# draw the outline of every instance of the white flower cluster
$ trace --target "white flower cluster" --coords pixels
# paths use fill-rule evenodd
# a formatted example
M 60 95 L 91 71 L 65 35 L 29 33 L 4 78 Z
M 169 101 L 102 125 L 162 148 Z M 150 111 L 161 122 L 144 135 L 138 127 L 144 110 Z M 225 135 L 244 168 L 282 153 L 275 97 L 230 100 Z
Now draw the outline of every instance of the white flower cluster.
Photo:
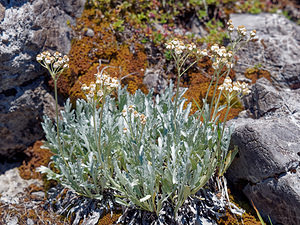
M 137 108 L 133 105 L 129 105 L 127 109 L 125 107 L 122 111 L 122 116 L 125 118 L 129 112 L 129 114 L 133 114 L 134 119 L 135 118 L 139 118 L 141 123 L 141 124 L 145 125 L 146 123 L 147 117 L 143 114 L 140 113 L 136 110 L 134 109 Z
M 223 90 L 227 92 L 227 94 L 231 94 L 233 93 L 238 94 L 247 95 L 251 92 L 248 87 L 248 85 L 244 82 L 242 83 L 238 81 L 234 82 L 233 83 L 230 77 L 226 77 L 223 84 L 219 86 L 219 88 L 218 89 L 223 91 Z
M 67 55 L 64 55 L 64 57 L 61 53 L 57 52 L 54 52 L 56 53 L 52 54 L 48 51 L 45 51 L 37 55 L 36 59 L 43 67 L 51 69 L 51 71 L 58 72 L 62 67 L 63 69 L 68 68 L 69 64 L 68 66 L 69 59 Z
M 198 50 L 197 53 L 198 54 L 201 56 L 208 56 L 208 52 L 207 49 L 202 49 L 204 50 Z
M 246 26 L 241 25 L 237 27 L 237 31 L 239 35 L 240 34 L 241 36 L 245 36 L 247 35 L 247 31 L 245 27 Z M 231 32 L 233 32 L 235 28 L 232 22 L 232 20 L 229 20 L 227 23 L 228 27 L 228 31 Z M 256 38 L 256 30 L 252 30 L 250 33 L 250 40 L 252 40 Z
M 166 43 L 166 47 L 167 49 L 174 50 L 175 54 L 177 55 L 181 55 L 185 50 L 192 51 L 195 49 L 196 49 L 196 45 L 193 43 L 185 45 L 183 41 L 179 40 L 176 38 L 172 40 L 170 40 L 170 41 Z
M 225 47 L 223 46 L 219 47 L 219 45 L 217 44 L 213 44 L 215 45 L 211 46 L 211 53 L 210 57 L 213 58 L 213 62 L 212 67 L 216 70 L 220 68 L 224 65 L 229 69 L 233 67 L 232 58 L 233 54 L 232 51 L 227 51 Z
M 96 80 L 96 84 L 98 84 L 102 86 L 104 85 L 105 86 L 112 89 L 115 88 L 117 88 L 120 84 L 119 80 L 117 78 L 113 77 L 111 77 L 105 73 L 97 73 L 96 75 L 95 73 Z
M 94 99 L 100 100 L 104 97 L 103 96 L 109 93 L 115 88 L 117 88 L 120 84 L 119 80 L 118 79 L 113 77 L 113 78 L 108 75 L 104 73 L 100 74 L 101 73 L 97 73 L 96 75 L 95 73 L 96 81 L 97 82 L 91 82 L 89 86 L 88 86 L 85 84 L 82 85 L 81 88 L 84 93 L 86 96 L 88 101 L 90 101 Z

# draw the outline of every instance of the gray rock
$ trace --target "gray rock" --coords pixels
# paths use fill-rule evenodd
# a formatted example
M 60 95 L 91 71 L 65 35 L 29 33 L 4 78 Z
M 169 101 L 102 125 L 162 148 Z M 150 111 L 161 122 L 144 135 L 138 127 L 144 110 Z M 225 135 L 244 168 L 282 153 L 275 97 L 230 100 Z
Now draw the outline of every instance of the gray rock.
M 287 115 L 292 114 L 296 112 L 300 112 L 300 105 L 299 101 L 300 95 L 300 89 L 295 90 L 285 89 L 281 89 L 275 88 L 266 78 L 261 78 L 252 86 L 251 90 L 251 94 L 243 99 L 245 108 L 249 110 L 253 117 L 257 119 L 264 116 L 276 116 L 278 117 Z
M 300 87 L 300 60 L 299 62 L 300 54 L 300 26 L 289 20 L 282 15 L 262 13 L 257 15 L 243 14 L 232 14 L 231 16 L 234 26 L 243 25 L 249 30 L 256 29 L 259 41 L 255 43 L 250 42 L 236 54 L 239 58 L 235 69 L 238 77 L 243 75 L 246 69 L 258 64 L 260 64 L 267 70 L 271 73 L 272 79 L 275 85 L 281 87 L 287 87 L 295 89 Z
M 236 128 L 232 136 L 231 145 L 237 145 L 239 149 L 239 153 L 228 170 L 227 176 L 230 181 L 241 188 L 246 196 L 254 202 L 264 216 L 270 216 L 274 223 L 287 224 L 299 224 L 300 206 L 300 185 L 299 181 L 300 165 L 300 90 L 280 89 L 274 88 L 270 82 L 264 78 L 258 80 L 256 84 L 252 86 L 252 93 L 244 99 L 245 107 L 250 115 L 255 119 L 241 117 L 235 120 L 229 122 L 234 123 Z
M 12 168 L 14 169 L 7 170 L 4 174 L 0 175 L 0 192 L 1 196 L 0 198 L 0 202 L 8 204 L 19 204 L 23 195 L 25 187 L 26 189 L 29 185 L 34 184 L 40 186 L 42 185 L 42 181 L 33 179 L 27 180 L 22 179 L 19 174 L 18 168 Z
M 53 97 L 49 92 L 42 79 L 39 79 L 24 87 L 19 87 L 15 89 L 17 92 L 11 95 L 0 94 L 0 105 L 1 109 L 0 114 L 0 156 L 9 158 L 18 152 L 22 151 L 37 140 L 42 138 L 44 134 L 40 124 L 42 120 L 42 115 L 46 114 L 53 118 L 55 111 L 55 101 Z
M 79 15 L 83 8 L 84 1 L 80 0 L 75 1 L 70 0 L 66 1 L 46 1 L 42 0 L 32 1 L 1 1 L 0 3 L 6 8 L 4 17 L 0 24 L 1 33 L 0 36 L 0 77 L 1 83 L 0 88 L 0 92 L 8 90 L 40 76 L 42 72 L 41 68 L 35 60 L 36 55 L 44 49 L 48 49 L 57 50 L 63 53 L 68 53 L 71 45 L 70 42 L 72 35 L 72 30 L 67 21 L 74 25 L 76 19 L 70 15 L 75 12 Z
M 85 33 L 84 34 L 89 37 L 93 37 L 94 36 L 94 32 L 93 29 L 89 28 L 85 31 Z
M 44 50 L 57 50 L 65 54 L 69 52 L 71 46 L 72 30 L 68 23 L 75 25 L 76 16 L 80 16 L 83 10 L 85 0 L 68 0 L 64 1 L 54 0 L 37 0 L 33 1 L 21 0 L 0 0 L 0 104 L 0 156 L 11 157 L 17 152 L 24 150 L 29 145 L 44 135 L 40 125 L 42 113 L 51 114 L 53 110 L 53 99 L 49 95 L 45 86 L 41 84 L 42 80 L 41 76 L 47 73 L 35 60 L 37 54 Z
M 154 91 L 158 93 L 162 91 L 166 88 L 167 84 L 166 76 L 162 68 L 162 66 L 164 62 L 162 61 L 161 60 L 158 64 L 153 67 L 147 68 L 145 72 L 143 82 L 147 87 L 149 89 L 154 89 Z
M 232 145 L 238 145 L 239 151 L 237 158 L 232 164 L 228 172 L 228 176 L 235 184 L 240 180 L 245 180 L 251 183 L 257 183 L 263 180 L 288 171 L 299 164 L 300 144 L 300 121 L 297 121 L 290 116 L 288 117 L 266 119 L 262 118 L 258 120 L 249 119 L 237 119 L 236 124 L 236 128 L 232 136 Z
M 266 179 L 254 185 L 249 184 L 245 187 L 244 192 L 248 198 L 254 201 L 260 212 L 266 216 L 268 215 L 272 216 L 274 225 L 275 221 L 282 224 L 300 224 L 300 186 L 299 182 L 300 178 L 300 172 L 299 167 L 297 170 L 281 174 L 276 177 Z
M 227 172 L 227 176 L 236 186 L 243 185 L 242 190 L 249 200 L 252 200 L 264 216 L 270 216 L 273 222 L 284 224 L 299 224 L 300 220 L 300 185 L 299 181 L 300 167 L 300 114 L 298 111 L 298 116 L 291 115 L 284 117 L 261 118 L 256 120 L 248 118 L 237 119 L 236 124 L 236 129 L 232 136 L 232 145 L 237 145 L 239 149 L 239 153 Z

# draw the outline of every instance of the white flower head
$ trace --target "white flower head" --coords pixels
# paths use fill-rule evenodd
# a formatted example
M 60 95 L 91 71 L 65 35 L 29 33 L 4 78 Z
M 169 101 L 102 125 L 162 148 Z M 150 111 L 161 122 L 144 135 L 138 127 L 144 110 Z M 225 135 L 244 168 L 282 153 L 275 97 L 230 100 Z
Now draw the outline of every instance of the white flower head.
M 51 57 L 50 56 L 46 56 L 45 61 L 46 64 L 50 65 L 52 60 L 51 61 Z
M 44 55 L 38 54 L 36 58 L 36 60 L 40 62 L 41 61 L 45 58 L 42 56 Z
M 70 62 L 69 61 L 69 59 L 67 55 L 64 55 L 63 57 L 63 61 L 66 63 Z
M 217 53 L 219 49 L 219 48 L 218 44 L 214 44 L 211 48 L 211 51 L 215 53 Z
M 128 107 L 128 111 L 131 113 L 134 111 L 135 107 L 134 105 L 129 105 Z
M 221 57 L 225 56 L 223 57 L 226 57 L 226 52 L 227 54 L 226 48 L 223 46 L 216 51 L 219 56 Z
M 228 63 L 227 61 L 226 66 L 228 69 L 232 69 L 233 67 L 233 63 L 229 62 Z
M 230 18 L 227 23 L 228 26 L 232 25 L 232 20 Z
M 202 56 L 208 56 L 208 54 L 207 49 L 203 49 L 203 50 L 196 52 Z
M 82 91 L 85 92 L 89 91 L 89 87 L 85 84 L 84 83 L 81 87 Z
M 55 69 L 60 67 L 60 63 L 59 62 L 55 62 L 53 65 L 53 69 L 54 67 Z
M 145 125 L 146 123 L 147 118 L 144 114 L 140 114 L 139 118 L 140 117 L 141 124 Z
M 214 62 L 212 65 L 212 68 L 216 70 L 219 68 L 219 63 L 218 62 Z
M 187 49 L 190 51 L 194 51 L 192 50 L 196 49 L 196 45 L 193 43 L 187 45 Z
M 135 110 L 133 113 L 133 114 L 135 118 L 139 117 L 139 113 Z
M 56 52 L 53 54 L 56 59 L 57 59 L 62 56 L 62 54 L 58 52 Z
M 250 33 L 250 37 L 254 38 L 256 35 L 256 30 L 252 30 Z
M 241 25 L 240 26 L 239 25 L 237 29 L 238 33 L 239 33 L 243 36 L 246 36 L 247 33 L 245 32 L 247 31 L 245 27 L 246 26 Z
M 102 90 L 98 90 L 97 92 L 97 96 L 100 98 L 102 98 L 104 94 Z
M 231 23 L 228 27 L 228 31 L 231 32 L 234 30 L 234 25 L 232 24 Z

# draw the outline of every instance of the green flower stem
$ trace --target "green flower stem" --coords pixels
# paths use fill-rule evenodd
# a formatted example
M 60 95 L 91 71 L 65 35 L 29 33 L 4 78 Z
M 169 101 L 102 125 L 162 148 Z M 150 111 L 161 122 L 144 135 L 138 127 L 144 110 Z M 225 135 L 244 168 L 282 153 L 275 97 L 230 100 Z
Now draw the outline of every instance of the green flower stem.
M 215 117 L 218 109 L 220 99 L 222 92 L 222 90 L 221 90 L 218 97 L 217 101 L 214 108 L 214 112 L 212 118 L 213 121 Z M 229 68 L 227 71 L 223 73 L 220 77 L 222 77 L 226 72 L 226 76 L 225 76 L 226 78 L 229 74 L 230 70 Z
M 182 73 L 181 71 L 182 67 L 189 56 L 189 54 L 187 54 L 186 57 L 181 57 L 183 58 L 179 59 L 174 58 L 176 62 L 177 72 L 177 81 L 176 92 L 174 110 L 174 119 L 176 118 L 177 110 L 178 99 L 180 80 L 181 76 L 197 62 L 198 61 L 195 61 L 188 66 Z M 182 61 L 181 66 L 180 63 L 181 59 Z
M 218 83 L 220 78 L 221 69 L 222 70 L 224 66 L 223 64 L 222 67 L 218 70 L 217 71 L 217 77 L 215 85 L 213 94 L 210 105 L 209 110 L 209 116 L 208 114 L 209 118 L 210 118 L 213 106 L 216 93 L 218 87 Z
M 177 61 L 176 59 L 177 74 L 177 79 L 176 94 L 175 98 L 174 113 L 174 117 L 173 117 L 175 121 L 177 110 L 177 104 L 178 100 L 179 88 L 180 80 L 181 72 L 180 74 L 181 68 L 179 65 L 178 59 Z
M 62 148 L 61 143 L 60 135 L 59 124 L 58 107 L 58 101 L 57 84 L 57 77 L 56 79 L 55 74 L 51 74 L 52 77 L 54 77 L 54 85 L 55 97 L 56 105 L 55 103 L 56 119 L 57 136 L 59 148 L 59 150 L 63 160 L 67 166 L 68 168 L 69 166 L 64 157 Z
M 154 208 L 154 210 L 153 211 L 157 214 L 155 215 L 159 216 L 159 212 L 156 207 L 155 196 L 156 198 L 156 194 L 155 191 L 152 195 L 152 204 Z
M 195 61 L 189 65 L 181 74 L 180 76 L 181 76 L 189 69 L 198 61 Z
M 211 88 L 217 74 L 217 70 L 215 70 L 213 74 L 213 76 L 210 83 L 208 88 L 206 94 L 204 101 L 204 104 L 205 104 L 207 103 L 209 92 Z M 208 118 L 204 118 L 203 114 L 204 110 L 204 107 L 205 106 L 203 105 L 201 109 L 201 111 L 199 115 L 199 123 L 202 116 L 203 119 L 205 124 L 206 126 L 206 122 Z

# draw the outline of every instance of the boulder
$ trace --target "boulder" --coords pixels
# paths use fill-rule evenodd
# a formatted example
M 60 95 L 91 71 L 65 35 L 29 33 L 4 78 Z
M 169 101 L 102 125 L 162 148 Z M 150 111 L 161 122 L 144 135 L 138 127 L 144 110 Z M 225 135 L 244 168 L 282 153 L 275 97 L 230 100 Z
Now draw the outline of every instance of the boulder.
M 231 144 L 238 146 L 239 152 L 229 169 L 227 173 L 228 179 L 241 189 L 248 198 L 253 201 L 256 206 L 264 216 L 270 216 L 274 223 L 283 224 L 300 224 L 300 162 L 300 89 L 295 90 L 285 89 L 277 89 L 267 80 L 263 78 L 257 81 L 252 88 L 252 93 L 244 99 L 245 106 L 251 118 L 240 118 L 230 121 L 230 123 L 235 123 L 235 130 L 232 136 Z
M 0 109 L 0 156 L 11 157 L 19 151 L 25 150 L 28 145 L 43 137 L 43 133 L 40 124 L 41 118 L 43 113 L 49 114 L 53 110 L 54 104 L 53 100 L 47 94 L 47 88 L 43 83 L 43 75 L 47 74 L 45 70 L 37 63 L 35 59 L 37 54 L 44 50 L 57 50 L 65 54 L 69 52 L 71 45 L 71 39 L 73 34 L 70 25 L 75 25 L 76 17 L 81 15 L 86 0 L 68 0 L 64 1 L 52 0 L 37 0 L 33 1 L 23 0 L 0 0 Z
M 229 17 L 232 19 L 234 26 L 244 25 L 249 30 L 255 29 L 259 40 L 255 43 L 251 42 L 245 46 L 239 51 L 237 52 L 238 60 L 235 69 L 238 77 L 243 77 L 246 69 L 253 66 L 261 64 L 262 68 L 270 72 L 275 86 L 282 87 L 288 87 L 292 89 L 296 89 L 300 87 L 300 60 L 299 62 L 300 54 L 300 26 L 284 17 L 284 15 L 263 13 L 258 15 L 246 14 L 233 14 Z

